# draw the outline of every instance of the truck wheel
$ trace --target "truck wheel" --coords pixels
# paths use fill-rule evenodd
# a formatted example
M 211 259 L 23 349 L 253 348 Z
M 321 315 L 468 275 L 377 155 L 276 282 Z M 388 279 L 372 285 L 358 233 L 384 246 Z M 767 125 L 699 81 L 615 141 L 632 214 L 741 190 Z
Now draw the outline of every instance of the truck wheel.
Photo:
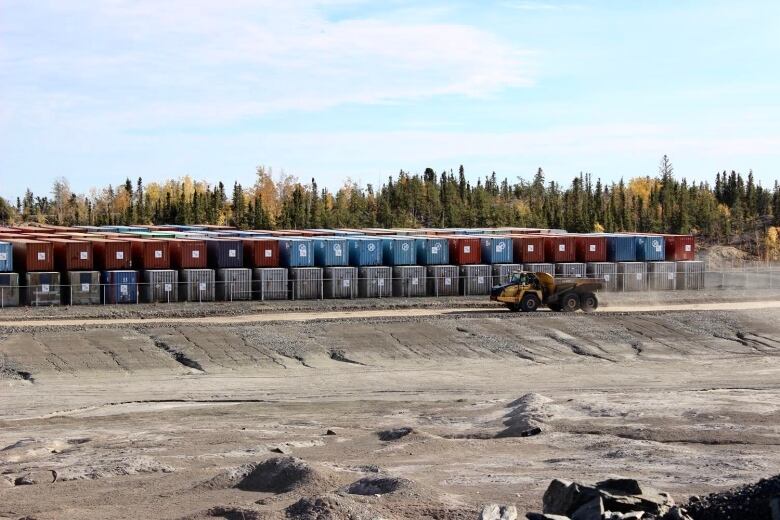
M 520 303 L 520 307 L 523 312 L 532 312 L 536 311 L 539 307 L 541 302 L 536 294 L 526 294 Z
M 580 305 L 579 297 L 576 293 L 572 292 L 565 295 L 561 298 L 561 308 L 563 312 L 574 312 L 579 309 Z
M 520 304 L 513 303 L 509 303 L 506 305 L 510 312 L 518 312 L 520 309 Z
M 598 299 L 594 293 L 584 293 L 580 299 L 581 305 L 581 309 L 585 312 L 591 312 L 595 311 L 598 307 Z

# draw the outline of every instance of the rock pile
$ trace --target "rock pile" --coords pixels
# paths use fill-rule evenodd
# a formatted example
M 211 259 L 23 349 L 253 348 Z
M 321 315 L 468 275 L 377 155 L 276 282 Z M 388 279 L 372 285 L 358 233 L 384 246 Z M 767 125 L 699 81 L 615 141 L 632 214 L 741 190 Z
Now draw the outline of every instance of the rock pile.
M 702 497 L 691 497 L 686 506 L 694 520 L 736 520 L 740 519 L 763 520 L 780 520 L 780 475 L 775 476 L 731 490 L 719 493 L 715 493 Z

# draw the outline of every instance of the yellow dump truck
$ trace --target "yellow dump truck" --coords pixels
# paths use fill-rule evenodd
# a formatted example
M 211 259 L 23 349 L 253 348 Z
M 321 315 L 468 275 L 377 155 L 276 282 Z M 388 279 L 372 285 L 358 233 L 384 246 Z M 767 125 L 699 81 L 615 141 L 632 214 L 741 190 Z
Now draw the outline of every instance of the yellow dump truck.
M 520 271 L 513 273 L 508 283 L 492 287 L 490 296 L 491 300 L 504 303 L 510 310 L 515 312 L 519 311 L 530 312 L 536 311 L 541 305 L 545 305 L 552 310 L 562 312 L 573 312 L 579 310 L 586 312 L 592 312 L 599 306 L 596 292 L 602 288 L 602 283 L 594 280 L 557 281 L 550 274 L 542 272 L 534 273 Z

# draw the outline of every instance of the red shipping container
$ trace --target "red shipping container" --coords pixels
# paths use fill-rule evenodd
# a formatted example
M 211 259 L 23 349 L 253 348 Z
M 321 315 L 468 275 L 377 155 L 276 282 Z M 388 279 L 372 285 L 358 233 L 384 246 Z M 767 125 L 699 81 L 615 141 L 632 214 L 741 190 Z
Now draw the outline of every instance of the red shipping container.
M 175 269 L 201 269 L 207 267 L 207 257 L 205 241 L 199 240 L 180 240 L 169 240 L 171 266 Z
M 45 239 L 52 244 L 55 268 L 58 271 L 72 271 L 93 270 L 93 250 L 91 242 L 65 238 Z
M 544 252 L 544 238 L 537 235 L 524 235 L 518 236 L 512 236 L 514 251 L 514 261 L 518 263 L 540 263 L 544 262 L 545 253 Z
M 569 262 L 574 262 L 576 258 L 575 236 L 570 235 L 544 235 L 545 253 L 545 261 L 554 263 Z
M 665 245 L 665 257 L 667 261 L 690 261 L 695 260 L 695 240 L 693 236 L 689 235 L 664 235 Z
M 606 246 L 606 237 L 595 235 L 579 235 L 575 237 L 576 262 L 606 262 L 607 255 Z
M 167 240 L 147 239 L 141 239 L 127 238 L 131 246 L 133 267 L 136 269 L 170 269 L 170 264 L 169 243 Z
M 243 239 L 244 265 L 249 268 L 270 267 L 279 267 L 279 245 L 278 240 L 272 239 Z
M 50 272 L 54 270 L 52 243 L 13 237 L 4 238 L 3 241 L 10 242 L 13 248 L 14 267 L 16 272 L 23 272 L 46 271 Z
M 442 238 L 447 238 L 449 243 L 450 259 L 450 264 L 457 265 L 480 264 L 481 260 L 481 248 L 480 239 L 475 237 L 461 236 L 449 236 Z
M 129 270 L 132 266 L 132 255 L 130 243 L 125 240 L 117 240 L 105 239 L 97 237 L 92 237 L 88 239 L 93 245 L 94 268 L 101 270 Z

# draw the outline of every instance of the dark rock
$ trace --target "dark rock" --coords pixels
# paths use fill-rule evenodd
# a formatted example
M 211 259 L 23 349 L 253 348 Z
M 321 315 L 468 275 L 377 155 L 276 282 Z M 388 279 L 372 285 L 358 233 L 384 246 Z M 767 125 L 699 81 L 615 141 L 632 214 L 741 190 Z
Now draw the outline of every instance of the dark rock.
M 642 495 L 643 491 L 638 481 L 634 479 L 621 478 L 619 479 L 609 479 L 596 483 L 595 487 L 600 490 L 605 490 L 614 495 L 620 494 L 631 495 Z
M 690 501 L 685 505 L 688 515 L 695 520 L 732 520 L 739 519 L 762 520 L 773 520 L 770 502 L 780 495 L 780 474 L 769 478 L 731 490 L 700 497 L 698 501 L 694 502 Z
M 553 514 L 533 513 L 526 513 L 526 518 L 529 520 L 570 520 L 570 518 L 566 516 Z
M 374 495 L 381 495 L 391 493 L 396 491 L 411 484 L 409 480 L 393 477 L 370 476 L 362 478 L 348 486 L 346 490 L 349 494 L 369 496 Z
M 381 441 L 392 441 L 397 440 L 406 436 L 410 434 L 414 431 L 412 427 L 402 427 L 398 428 L 376 432 L 378 436 Z
M 331 429 L 329 429 L 326 431 L 326 435 L 330 436 L 334 436 L 337 435 L 335 431 Z
M 553 479 L 544 494 L 543 499 L 543 513 L 547 514 L 562 515 L 570 515 L 585 503 L 598 496 L 598 492 L 595 489 L 572 482 L 557 479 Z
M 571 520 L 601 520 L 604 512 L 604 508 L 602 500 L 600 497 L 596 497 L 579 507 L 571 516 Z

